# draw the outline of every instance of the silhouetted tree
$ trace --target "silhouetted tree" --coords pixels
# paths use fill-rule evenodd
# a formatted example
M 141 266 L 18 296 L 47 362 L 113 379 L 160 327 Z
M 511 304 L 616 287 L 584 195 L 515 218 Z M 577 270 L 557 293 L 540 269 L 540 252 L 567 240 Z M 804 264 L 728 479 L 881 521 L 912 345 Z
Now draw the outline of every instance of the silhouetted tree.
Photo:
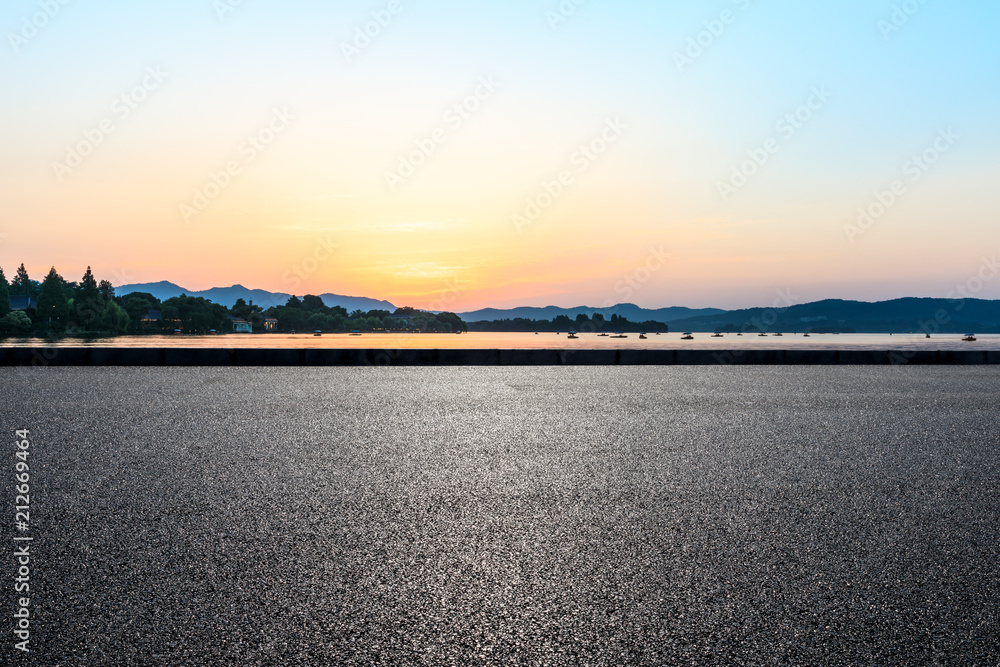
M 112 283 L 106 280 L 101 280 L 98 287 L 101 295 L 105 301 L 105 303 L 112 301 L 115 297 L 115 289 Z
M 100 292 L 97 282 L 92 273 L 89 265 L 76 291 L 73 306 L 78 323 L 85 329 L 89 329 L 98 323 L 106 303 Z
M 7 280 L 1 266 L 0 268 L 0 318 L 4 317 L 11 311 L 10 302 L 10 294 Z
M 50 328 L 62 326 L 69 313 L 69 303 L 65 293 L 63 280 L 53 266 L 42 283 L 39 291 L 37 312 L 39 316 L 47 320 Z
M 30 279 L 23 263 L 22 263 L 17 270 L 15 278 L 11 281 L 11 294 L 32 297 L 38 295 L 35 283 Z

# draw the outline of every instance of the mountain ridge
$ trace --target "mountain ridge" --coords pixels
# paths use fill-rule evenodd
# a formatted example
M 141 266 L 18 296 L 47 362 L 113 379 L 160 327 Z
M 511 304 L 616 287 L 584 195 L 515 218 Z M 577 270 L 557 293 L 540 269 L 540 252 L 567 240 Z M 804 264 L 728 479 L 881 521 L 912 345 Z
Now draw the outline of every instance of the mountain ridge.
M 123 295 L 135 292 L 143 292 L 150 293 L 161 301 L 184 294 L 188 296 L 203 297 L 231 309 L 238 298 L 243 298 L 248 304 L 251 300 L 256 304 L 266 309 L 273 306 L 283 306 L 292 295 L 287 293 L 273 292 L 261 289 L 252 289 L 238 284 L 228 287 L 214 287 L 204 290 L 189 290 L 169 281 L 126 285 L 116 288 L 116 294 Z M 351 312 L 358 309 L 366 311 L 378 309 L 396 311 L 396 306 L 387 301 L 368 298 L 325 293 L 318 295 L 328 307 L 341 306 Z

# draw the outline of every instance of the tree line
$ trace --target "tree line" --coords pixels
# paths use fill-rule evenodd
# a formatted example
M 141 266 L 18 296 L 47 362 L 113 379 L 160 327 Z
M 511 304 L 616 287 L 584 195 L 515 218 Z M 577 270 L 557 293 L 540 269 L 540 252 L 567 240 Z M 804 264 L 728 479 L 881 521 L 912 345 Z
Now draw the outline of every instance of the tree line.
M 53 267 L 41 282 L 32 280 L 22 262 L 10 284 L 0 267 L 0 334 L 20 334 L 50 332 L 71 334 L 91 332 L 124 333 L 129 325 L 129 316 L 116 300 L 113 285 L 107 280 L 97 281 L 89 265 L 80 282 L 68 282 Z M 12 310 L 10 302 L 11 296 L 20 296 L 36 300 L 35 305 L 24 310 Z
M 372 332 L 383 331 L 436 332 L 449 333 L 467 331 L 467 325 L 454 313 L 432 313 L 408 307 L 398 308 L 394 313 L 387 310 L 355 311 L 350 313 L 341 306 L 327 307 L 319 296 L 290 297 L 285 305 L 265 309 L 239 298 L 231 309 L 201 297 L 183 295 L 162 301 L 150 293 L 136 292 L 117 297 L 112 282 L 105 280 L 97 281 L 89 267 L 79 282 L 66 281 L 53 267 L 41 283 L 31 279 L 22 263 L 10 284 L 0 267 L 0 335 L 46 334 L 51 335 L 150 334 L 171 333 L 178 328 L 186 333 L 232 332 L 232 317 L 248 321 L 257 332 L 265 330 L 265 318 L 277 320 L 274 330 L 280 332 L 320 331 L 333 333 L 353 331 Z M 12 295 L 38 299 L 34 307 L 15 311 L 9 306 Z M 147 316 L 159 311 L 159 318 Z
M 578 331 L 582 333 L 611 333 L 619 331 L 631 331 L 668 332 L 669 328 L 665 323 L 653 321 L 633 322 L 624 317 L 614 314 L 609 318 L 605 318 L 601 313 L 594 313 L 591 318 L 582 313 L 572 319 L 566 315 L 560 315 L 551 320 L 536 320 L 520 318 L 474 322 L 468 324 L 470 331 L 485 332 L 531 332 L 535 331 L 556 332 Z

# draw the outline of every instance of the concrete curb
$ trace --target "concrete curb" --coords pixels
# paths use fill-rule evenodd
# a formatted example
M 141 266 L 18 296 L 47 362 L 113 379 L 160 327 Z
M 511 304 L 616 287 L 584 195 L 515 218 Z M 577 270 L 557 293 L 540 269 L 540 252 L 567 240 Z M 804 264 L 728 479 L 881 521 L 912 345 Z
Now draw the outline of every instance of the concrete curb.
M 275 367 L 370 366 L 565 366 L 700 365 L 704 366 L 763 365 L 1000 365 L 1000 350 L 911 351 L 899 350 L 696 350 L 589 349 L 569 350 L 543 349 L 277 349 L 55 347 L 51 348 L 15 348 L 0 348 L 0 366 L 158 366 L 189 367 L 212 366 Z

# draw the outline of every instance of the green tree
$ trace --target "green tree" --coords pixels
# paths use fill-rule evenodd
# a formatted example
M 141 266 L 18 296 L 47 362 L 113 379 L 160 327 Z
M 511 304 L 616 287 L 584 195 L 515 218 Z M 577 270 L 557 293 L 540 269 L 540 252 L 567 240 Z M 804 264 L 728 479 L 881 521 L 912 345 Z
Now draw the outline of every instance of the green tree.
M 15 295 L 32 297 L 38 295 L 37 289 L 35 283 L 30 279 L 23 263 L 22 263 L 17 270 L 15 278 L 11 283 L 11 293 Z
M 451 332 L 467 331 L 467 325 L 459 316 L 454 313 L 448 312 L 437 313 L 435 318 L 437 322 L 440 331 Z
M 313 295 L 305 295 L 302 300 L 302 308 L 311 311 L 325 312 L 326 308 L 325 304 L 319 296 Z
M 89 266 L 75 292 L 73 307 L 78 323 L 86 330 L 91 329 L 98 321 L 104 311 L 106 302 L 101 293 L 97 282 Z
M 7 333 L 22 333 L 26 332 L 32 327 L 32 323 L 29 317 L 22 311 L 12 311 L 0 318 L 0 332 Z
M 1 266 L 0 269 L 0 319 L 11 312 L 10 301 L 10 293 L 8 283 Z
M 129 324 L 129 315 L 123 308 L 113 301 L 110 301 L 103 310 L 100 317 L 100 327 L 101 331 L 120 334 L 127 331 Z
M 142 319 L 152 310 L 160 309 L 160 301 L 153 294 L 138 292 L 134 292 L 120 298 L 119 302 L 129 316 L 130 321 L 130 325 L 133 331 L 139 331 L 142 327 Z
M 232 314 L 238 318 L 247 319 L 252 311 L 250 307 L 243 298 L 238 298 L 231 309 Z
M 206 333 L 211 329 L 219 331 L 231 331 L 231 325 L 224 307 L 201 297 L 191 297 L 182 295 L 163 302 L 162 313 L 164 320 L 181 319 L 184 329 L 195 332 Z
M 106 280 L 101 280 L 98 287 L 101 295 L 104 299 L 105 303 L 109 302 L 115 298 L 115 289 L 112 283 Z
M 61 328 L 70 312 L 68 300 L 64 288 L 64 281 L 53 266 L 42 283 L 38 297 L 38 315 L 46 320 L 49 328 Z

